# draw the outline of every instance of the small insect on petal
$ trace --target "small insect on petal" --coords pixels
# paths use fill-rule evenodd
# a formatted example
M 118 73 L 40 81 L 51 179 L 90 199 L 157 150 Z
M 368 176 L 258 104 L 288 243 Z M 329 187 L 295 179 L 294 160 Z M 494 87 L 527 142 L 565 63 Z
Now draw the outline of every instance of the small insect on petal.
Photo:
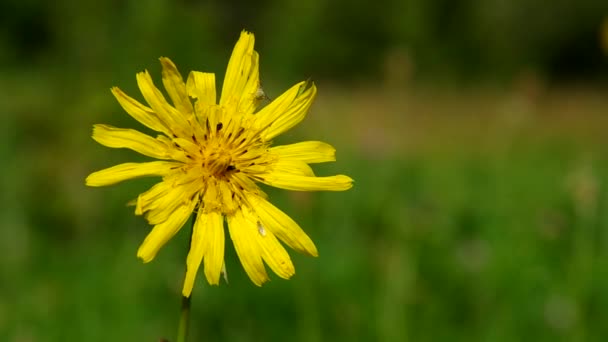
M 258 232 L 259 232 L 261 236 L 266 236 L 266 231 L 262 224 L 259 221 L 258 223 Z
M 256 99 L 263 99 L 265 98 L 265 94 L 262 87 L 259 87 L 254 95 Z
M 259 86 L 256 91 L 253 95 L 255 100 L 259 101 L 266 100 L 271 100 L 264 91 L 262 87 L 263 86 Z

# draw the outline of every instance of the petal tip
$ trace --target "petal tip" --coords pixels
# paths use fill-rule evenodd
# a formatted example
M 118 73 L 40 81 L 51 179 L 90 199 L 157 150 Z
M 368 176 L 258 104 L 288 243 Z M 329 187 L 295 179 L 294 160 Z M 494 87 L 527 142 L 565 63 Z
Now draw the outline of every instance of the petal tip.
M 344 187 L 344 190 L 348 190 L 348 189 L 352 188 L 354 181 L 351 177 L 344 175 L 338 175 L 339 183 Z
M 215 286 L 219 286 L 220 273 L 215 274 L 212 274 L 206 266 L 205 269 L 205 276 L 209 285 Z
M 175 64 L 170 58 L 166 57 L 159 57 L 159 60 L 163 68 L 163 72 L 164 71 L 166 72 L 164 69 L 175 69 L 177 68 Z
M 94 172 L 86 177 L 85 180 L 85 184 L 86 186 L 95 187 L 100 187 L 104 185 L 104 183 L 99 181 L 98 178 L 97 176 L 96 178 L 96 172 Z
M 245 29 L 243 29 L 240 34 L 240 39 L 248 37 L 254 37 L 254 34 L 249 31 Z
M 185 284 L 182 290 L 182 296 L 186 298 L 189 298 L 191 295 L 193 287 L 193 284 L 189 285 L 189 286 Z
M 266 282 L 270 281 L 270 279 L 267 274 L 258 274 L 257 276 L 250 274 L 248 274 L 252 282 L 258 287 L 262 287 Z
M 145 247 L 145 243 L 141 245 L 137 252 L 137 257 L 144 263 L 148 263 L 154 259 L 154 254 L 149 250 L 150 249 Z

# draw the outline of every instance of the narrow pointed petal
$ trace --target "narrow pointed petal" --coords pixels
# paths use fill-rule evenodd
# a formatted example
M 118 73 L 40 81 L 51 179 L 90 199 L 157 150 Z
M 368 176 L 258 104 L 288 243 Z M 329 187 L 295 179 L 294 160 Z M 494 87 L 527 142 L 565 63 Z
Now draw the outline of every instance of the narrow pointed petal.
M 170 135 L 170 131 L 167 127 L 152 109 L 140 103 L 127 95 L 117 87 L 113 87 L 111 91 L 123 109 L 133 118 L 152 130 Z
M 289 190 L 304 191 L 342 191 L 350 189 L 352 186 L 353 180 L 349 177 L 344 175 L 340 175 L 324 177 L 311 177 L 288 173 L 271 172 L 271 173 L 258 176 L 257 177 L 260 181 L 264 183 L 275 187 Z
M 287 245 L 298 252 L 312 256 L 318 256 L 317 249 L 308 235 L 301 229 L 299 225 L 286 214 L 264 199 L 258 196 L 248 196 L 248 200 L 251 204 L 265 229 L 271 232 Z
M 188 184 L 179 185 L 175 185 L 170 181 L 163 181 L 168 185 L 167 190 L 163 195 L 158 197 L 154 200 L 149 202 L 145 208 L 145 217 L 149 224 L 156 225 L 168 220 L 170 215 L 180 206 L 182 205 L 185 199 L 193 198 L 193 195 L 199 190 L 198 187 L 192 186 Z
M 262 252 L 262 258 L 277 275 L 284 279 L 288 279 L 295 274 L 295 269 L 289 255 L 285 249 L 280 243 L 272 232 L 264 227 L 265 226 L 258 221 L 258 231 L 255 237 Z
M 168 127 L 169 127 L 173 135 L 185 137 L 190 137 L 192 132 L 189 124 L 186 119 L 185 115 L 169 104 L 161 93 L 159 89 L 156 88 L 149 73 L 146 70 L 145 72 L 141 72 L 136 75 L 138 85 L 141 92 L 145 99 L 163 123 Z
M 159 250 L 176 234 L 189 218 L 194 208 L 196 202 L 192 201 L 188 201 L 190 202 L 184 203 L 173 212 L 165 222 L 155 225 L 151 232 L 147 236 L 144 241 L 138 249 L 137 256 L 145 263 L 149 262 L 154 259 Z
M 162 181 L 153 186 L 145 192 L 138 195 L 137 199 L 128 203 L 131 205 L 135 205 L 135 215 L 143 215 L 143 213 L 151 209 L 151 205 L 160 198 L 164 197 L 172 188 L 170 183 Z
M 204 272 L 208 282 L 212 285 L 218 285 L 221 272 L 222 272 L 224 264 L 224 252 L 225 240 L 223 222 L 223 218 L 221 214 L 215 212 L 209 214 L 209 218 L 207 224 L 207 230 L 204 237 L 208 242 L 208 247 L 205 252 L 204 259 Z
M 215 105 L 217 100 L 216 94 L 215 79 L 215 74 L 211 73 L 206 73 L 195 71 L 191 71 L 188 78 L 187 83 L 187 90 L 190 97 L 197 99 L 197 103 L 202 103 L 206 105 Z
M 218 285 L 221 271 L 222 271 L 224 250 L 224 243 L 223 220 L 221 214 L 214 212 L 206 214 L 200 212 L 195 223 L 191 243 L 191 247 L 187 259 L 187 270 L 182 293 L 184 296 L 189 297 L 191 293 L 199 267 L 204 257 L 204 272 L 209 283 L 213 285 Z
M 185 84 L 182 77 L 174 63 L 169 58 L 161 57 L 160 61 L 162 65 L 162 78 L 164 86 L 176 109 L 182 113 L 187 114 L 193 113 L 193 108 L 187 93 Z
M 170 157 L 167 146 L 162 142 L 143 133 L 132 129 L 123 129 L 101 124 L 94 125 L 92 138 L 96 141 L 105 146 L 113 148 L 127 148 L 150 157 L 160 159 L 169 159 Z
M 220 101 L 220 105 L 234 108 L 241 112 L 245 109 L 251 106 L 251 102 L 255 100 L 256 93 L 259 88 L 259 58 L 257 54 L 253 49 L 255 40 L 253 34 L 243 31 L 234 49 L 230 58 L 225 76 Z
M 205 245 L 198 235 L 201 235 L 194 230 L 192 237 L 191 245 L 186 261 L 186 273 L 183 286 L 182 293 L 183 297 L 190 297 L 194 284 L 198 270 L 202 261 L 205 250 Z M 197 222 L 203 219 L 202 215 L 198 215 Z
M 282 159 L 293 160 L 308 163 L 319 163 L 335 161 L 335 148 L 326 143 L 318 141 L 306 141 L 287 145 L 283 145 L 270 148 L 270 152 L 277 155 Z
M 253 234 L 257 234 L 257 223 L 245 217 L 241 211 L 237 211 L 235 214 L 227 217 L 228 220 L 229 232 L 239 258 L 247 274 L 255 285 L 260 286 L 264 283 L 269 280 L 262 259 L 261 251 L 257 243 Z
M 255 115 L 259 129 L 263 130 L 261 136 L 263 140 L 268 141 L 288 130 L 299 123 L 306 115 L 316 95 L 316 87 L 313 82 L 305 81 L 297 84 L 288 90 L 261 110 Z
M 91 186 L 103 186 L 115 184 L 130 179 L 151 176 L 163 176 L 170 172 L 173 169 L 179 167 L 182 163 L 163 161 L 152 161 L 154 162 L 138 163 L 125 163 L 91 173 L 86 179 L 86 185 Z
M 267 173 L 271 175 L 278 174 L 296 175 L 310 177 L 314 177 L 314 173 L 312 169 L 309 165 L 304 162 L 296 160 L 280 159 L 271 164 L 270 169 Z M 244 170 L 245 171 L 249 170 L 246 167 Z
M 261 102 L 265 97 L 259 79 L 259 56 L 257 52 L 253 50 L 252 57 L 252 63 L 251 72 L 244 87 L 238 106 L 237 111 L 246 114 L 253 114 Z

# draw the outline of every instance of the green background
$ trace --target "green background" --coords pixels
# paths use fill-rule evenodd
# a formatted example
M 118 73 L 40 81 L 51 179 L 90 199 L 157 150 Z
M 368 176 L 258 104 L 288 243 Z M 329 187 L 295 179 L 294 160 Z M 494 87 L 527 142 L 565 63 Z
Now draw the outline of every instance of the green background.
M 200 275 L 193 293 L 191 341 L 604 341 L 608 336 L 608 84 L 608 27 L 608 2 L 602 1 L 404 1 L 177 1 L 7 1 L 0 3 L 0 157 L 3 162 L 0 199 L 0 340 L 14 342 L 45 341 L 157 341 L 162 337 L 175 340 L 188 235 L 186 228 L 164 247 L 153 263 L 143 265 L 134 254 L 150 227 L 125 204 L 157 180 L 137 180 L 102 189 L 84 187 L 84 179 L 90 172 L 122 162 L 147 160 L 133 152 L 102 147 L 89 138 L 94 123 L 141 129 L 118 105 L 108 89 L 116 85 L 140 101 L 134 74 L 146 68 L 160 84 L 159 56 L 171 57 L 184 75 L 191 70 L 215 72 L 221 81 L 233 45 L 242 29 L 254 31 L 261 60 L 261 75 L 266 93 L 273 99 L 298 81 L 312 77 L 320 91 L 306 121 L 276 140 L 276 144 L 308 140 L 323 140 L 337 147 L 337 162 L 316 167 L 317 175 L 348 174 L 356 181 L 352 190 L 340 193 L 296 193 L 265 188 L 275 203 L 298 222 L 317 243 L 319 259 L 291 253 L 297 273 L 290 281 L 274 278 L 260 289 L 247 279 L 229 242 L 226 251 L 229 284 L 211 288 Z

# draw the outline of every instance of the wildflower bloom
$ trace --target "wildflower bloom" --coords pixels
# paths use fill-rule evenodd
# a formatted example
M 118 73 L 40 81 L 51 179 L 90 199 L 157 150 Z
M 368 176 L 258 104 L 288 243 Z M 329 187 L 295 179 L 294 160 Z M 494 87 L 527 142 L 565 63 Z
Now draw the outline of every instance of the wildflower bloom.
M 95 172 L 87 177 L 86 184 L 90 186 L 104 186 L 139 177 L 160 176 L 162 180 L 131 202 L 135 207 L 135 214 L 144 216 L 153 227 L 136 254 L 145 262 L 151 261 L 163 245 L 176 234 L 192 214 L 196 213 L 182 294 L 190 296 L 199 266 L 203 263 L 205 276 L 210 284 L 218 285 L 224 265 L 224 218 L 241 263 L 253 283 L 260 286 L 268 280 L 264 262 L 279 276 L 288 279 L 296 272 L 289 256 L 279 240 L 295 250 L 316 257 L 317 249 L 305 232 L 288 216 L 269 202 L 255 181 L 290 190 L 312 191 L 319 190 L 342 191 L 352 187 L 352 179 L 344 175 L 317 178 L 308 164 L 335 161 L 335 149 L 320 141 L 308 141 L 282 146 L 270 147 L 272 139 L 296 125 L 304 118 L 316 94 L 316 86 L 308 80 L 297 84 L 257 112 L 258 107 L 265 97 L 260 86 L 258 67 L 259 56 L 254 49 L 254 35 L 243 31 L 229 61 L 219 103 L 216 103 L 215 74 L 191 71 L 185 83 L 172 60 L 161 58 L 163 85 L 173 104 L 167 101 L 146 71 L 137 74 L 137 83 L 148 107 L 131 98 L 117 88 L 112 88 L 112 93 L 126 112 L 147 127 L 160 133 L 156 138 L 137 131 L 104 125 L 94 125 L 93 139 L 105 146 L 113 148 L 127 148 L 159 160 L 141 163 L 125 163 Z

